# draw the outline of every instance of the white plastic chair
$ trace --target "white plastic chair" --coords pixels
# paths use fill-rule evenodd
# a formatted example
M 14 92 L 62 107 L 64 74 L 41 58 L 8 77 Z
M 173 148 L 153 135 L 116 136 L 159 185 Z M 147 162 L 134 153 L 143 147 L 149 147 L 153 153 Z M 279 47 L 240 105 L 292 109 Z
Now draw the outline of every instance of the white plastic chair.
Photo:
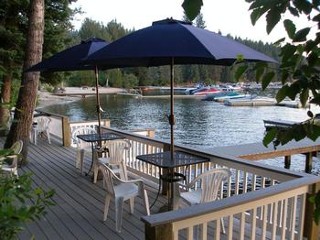
M 20 158 L 19 154 L 22 152 L 23 146 L 23 141 L 20 140 L 16 142 L 9 148 L 12 150 L 13 150 L 13 155 L 6 157 L 12 159 L 12 163 L 10 165 L 5 163 L 2 163 L 1 169 L 3 172 L 4 173 L 8 173 L 11 175 L 19 176 L 18 175 L 18 161 Z
M 106 190 L 104 213 L 103 221 L 106 221 L 108 214 L 109 206 L 111 198 L 114 198 L 115 204 L 116 231 L 121 232 L 122 221 L 123 205 L 125 201 L 129 200 L 130 209 L 130 213 L 133 214 L 134 210 L 134 198 L 139 195 L 143 198 L 147 215 L 150 215 L 149 204 L 147 192 L 144 188 L 144 184 L 141 179 L 131 180 L 124 181 L 117 177 L 113 171 L 108 166 L 104 164 L 100 164 L 99 169 L 103 175 L 104 186 Z
M 96 130 L 90 127 L 79 127 L 81 128 L 76 128 L 72 133 L 72 143 L 76 145 L 77 149 L 76 158 L 76 168 L 79 169 L 81 174 L 82 174 L 83 170 L 83 164 L 84 160 L 85 152 L 88 151 L 92 152 L 92 143 L 83 141 L 79 138 L 77 137 L 78 135 L 91 134 L 96 134 L 97 132 Z
M 129 150 L 131 146 L 131 144 L 126 140 L 122 139 L 119 139 L 115 140 L 111 140 L 102 145 L 100 149 L 96 149 L 95 152 L 95 156 L 93 168 L 94 174 L 94 183 L 96 183 L 98 175 L 98 168 L 100 164 L 105 164 L 109 166 L 115 173 L 119 175 L 122 180 L 127 180 L 127 173 L 125 159 L 124 160 L 125 155 L 125 151 Z
M 43 135 L 44 133 L 47 137 L 49 144 L 51 144 L 49 127 L 51 120 L 49 117 L 43 116 L 42 117 L 38 117 L 34 118 L 33 122 L 32 131 L 33 144 L 37 145 L 37 139 L 38 135 Z
M 222 181 L 226 181 L 231 175 L 230 170 L 222 168 L 218 169 L 213 169 L 203 173 L 199 175 L 189 183 L 185 186 L 188 191 L 184 192 L 180 192 L 179 205 L 182 206 L 187 204 L 189 206 L 202 203 L 214 201 L 219 199 L 219 194 L 221 187 Z M 221 221 L 223 233 L 225 233 L 224 223 L 221 217 Z M 199 185 L 196 184 L 199 183 Z

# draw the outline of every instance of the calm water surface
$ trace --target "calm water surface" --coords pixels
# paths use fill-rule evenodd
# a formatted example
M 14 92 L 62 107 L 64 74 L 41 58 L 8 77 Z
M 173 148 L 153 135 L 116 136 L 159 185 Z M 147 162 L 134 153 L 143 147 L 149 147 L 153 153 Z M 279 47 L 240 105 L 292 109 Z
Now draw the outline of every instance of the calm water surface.
M 174 106 L 174 111 L 176 122 L 174 134 L 175 142 L 193 147 L 204 148 L 242 144 L 257 142 L 262 141 L 265 131 L 263 120 L 268 119 L 273 120 L 278 119 L 296 121 L 301 121 L 307 119 L 306 109 L 299 109 L 283 107 L 229 107 L 219 103 L 213 102 L 202 101 L 198 99 L 190 99 L 176 98 Z M 107 118 L 111 120 L 111 126 L 115 128 L 126 130 L 149 128 L 155 129 L 156 134 L 156 138 L 170 140 L 170 126 L 166 117 L 170 112 L 170 98 L 146 98 L 138 99 L 126 96 L 112 95 L 101 95 L 101 102 L 102 108 L 106 111 L 102 114 L 102 118 Z M 47 107 L 46 110 L 57 113 L 69 116 L 71 120 L 77 121 L 82 120 L 90 120 L 97 119 L 96 114 L 95 97 L 89 97 L 75 102 Z M 282 158 L 275 161 L 280 161 L 282 166 L 283 159 Z M 301 169 L 305 166 L 297 166 L 292 166 Z M 292 161 L 293 164 L 298 161 Z

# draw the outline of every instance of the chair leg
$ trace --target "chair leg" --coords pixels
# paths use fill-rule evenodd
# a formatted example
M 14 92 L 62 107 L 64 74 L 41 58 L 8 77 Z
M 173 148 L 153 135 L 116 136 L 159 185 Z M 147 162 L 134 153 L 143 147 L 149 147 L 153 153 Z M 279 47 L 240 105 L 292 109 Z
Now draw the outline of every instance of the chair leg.
M 123 205 L 123 198 L 117 198 L 119 199 L 115 199 L 115 203 L 116 207 L 115 205 L 116 219 L 116 230 L 119 232 L 121 232 L 122 221 Z
M 108 193 L 105 198 L 104 214 L 103 221 L 106 221 L 108 215 L 108 211 L 110 203 L 111 197 Z
M 49 144 L 51 144 L 50 134 L 48 128 L 46 131 L 47 137 Z
M 143 190 L 144 200 L 146 210 L 148 217 L 150 214 L 150 208 L 148 196 L 147 192 L 145 189 Z
M 95 184 L 97 181 L 99 168 L 98 170 L 98 163 L 93 163 L 93 183 Z
M 130 213 L 133 214 L 134 212 L 134 197 L 130 198 L 129 201 Z
M 38 131 L 36 130 L 35 129 L 34 134 L 33 139 L 34 137 L 33 141 L 34 139 L 34 144 L 37 145 L 37 139 Z

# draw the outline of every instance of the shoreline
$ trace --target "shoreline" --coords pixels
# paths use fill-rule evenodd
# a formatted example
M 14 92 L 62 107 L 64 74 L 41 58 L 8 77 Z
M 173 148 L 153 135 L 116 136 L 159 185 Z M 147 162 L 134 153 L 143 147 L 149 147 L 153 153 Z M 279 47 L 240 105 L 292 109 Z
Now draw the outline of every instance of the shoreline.
M 36 107 L 36 108 L 40 108 L 47 107 L 53 105 L 63 104 L 71 102 L 77 101 L 83 98 L 82 95 L 94 96 L 96 91 L 92 89 L 94 88 L 84 88 L 86 89 L 79 87 L 66 87 L 64 93 L 63 91 L 63 95 L 58 95 L 45 91 L 38 91 L 38 103 Z M 107 94 L 115 94 L 120 92 L 124 92 L 124 89 L 120 88 L 102 87 L 99 88 L 99 93 L 100 95 Z

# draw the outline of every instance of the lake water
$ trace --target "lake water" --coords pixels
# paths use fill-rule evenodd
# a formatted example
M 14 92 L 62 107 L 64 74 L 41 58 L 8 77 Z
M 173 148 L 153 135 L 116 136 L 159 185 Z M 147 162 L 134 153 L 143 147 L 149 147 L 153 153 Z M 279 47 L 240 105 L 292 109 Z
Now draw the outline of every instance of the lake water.
M 263 120 L 279 120 L 302 121 L 307 119 L 307 109 L 299 109 L 284 107 L 273 106 L 269 107 L 265 106 L 261 107 L 228 107 L 220 103 L 204 101 L 196 99 L 175 98 L 174 111 L 176 122 L 174 133 L 175 143 L 178 143 L 199 148 L 206 148 L 250 143 L 262 141 L 265 131 Z M 114 95 L 101 95 L 101 102 L 102 108 L 106 111 L 102 114 L 102 118 L 106 118 L 111 120 L 111 127 L 126 130 L 150 128 L 155 129 L 155 137 L 161 139 L 170 140 L 170 126 L 168 122 L 167 116 L 170 112 L 170 98 L 142 98 L 140 99 L 126 96 Z M 97 119 L 96 114 L 96 105 L 94 97 L 88 97 L 78 101 L 65 104 L 50 106 L 45 109 L 49 111 L 69 116 L 71 120 L 77 121 Z M 303 170 L 304 166 L 304 161 L 298 161 L 303 163 L 293 166 L 298 162 L 293 160 L 292 167 L 299 170 Z M 274 161 L 281 163 L 274 163 L 283 165 L 283 158 Z M 318 162 L 313 163 L 318 166 Z M 315 169 L 320 169 L 320 167 L 315 167 Z

